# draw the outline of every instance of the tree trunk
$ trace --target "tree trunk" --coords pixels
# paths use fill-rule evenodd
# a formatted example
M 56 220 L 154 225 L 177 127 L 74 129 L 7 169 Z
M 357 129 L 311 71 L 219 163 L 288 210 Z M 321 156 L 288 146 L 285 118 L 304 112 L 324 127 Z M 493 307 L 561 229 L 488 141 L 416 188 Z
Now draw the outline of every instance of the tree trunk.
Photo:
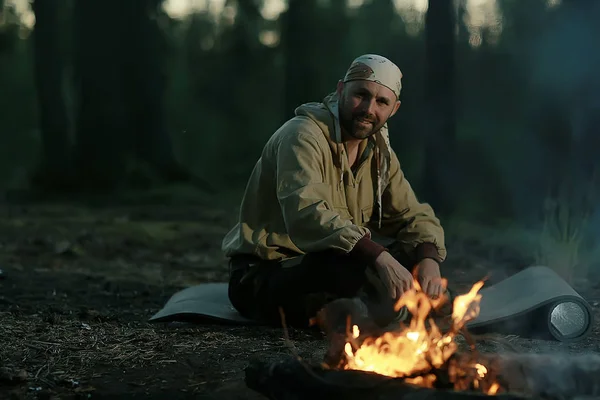
M 37 92 L 39 123 L 42 141 L 42 150 L 40 166 L 33 179 L 33 185 L 42 186 L 48 189 L 58 189 L 69 183 L 72 169 L 71 162 L 69 128 L 70 124 L 65 99 L 65 53 L 61 45 L 60 26 L 60 13 L 65 5 L 63 1 L 43 1 L 37 0 L 32 5 L 36 20 L 33 36 L 34 52 L 34 76 Z
M 455 57 L 454 52 L 455 44 L 455 17 L 454 2 L 450 0 L 436 0 L 429 2 L 429 6 L 426 16 L 426 62 L 427 66 L 426 77 L 426 122 L 425 169 L 424 173 L 425 179 L 423 184 L 426 201 L 430 202 L 438 212 L 445 214 L 453 211 L 456 198 L 458 178 L 454 156 L 455 152 L 455 131 L 456 127 L 455 98 Z
M 166 77 L 164 73 L 165 48 L 161 32 L 155 17 L 161 0 L 131 0 L 121 3 L 120 13 L 121 33 L 123 61 L 123 82 L 127 111 L 127 130 L 133 135 L 132 152 L 154 169 L 159 176 L 167 181 L 187 179 L 188 175 L 175 160 L 171 138 L 166 127 L 164 105 L 164 98 L 166 86 Z
M 314 59 L 313 46 L 322 41 L 318 36 L 319 25 L 314 22 L 316 6 L 316 0 L 289 0 L 288 9 L 282 18 L 283 22 L 282 41 L 285 60 L 285 79 L 284 120 L 293 117 L 295 108 L 303 103 L 321 100 L 315 98 L 314 82 L 318 80 L 318 62 Z
M 165 80 L 161 48 L 161 32 L 152 14 L 156 13 L 161 1 L 157 0 L 132 0 L 125 2 L 118 0 L 90 0 L 76 2 L 75 11 L 76 37 L 75 64 L 79 98 L 79 111 L 77 121 L 76 161 L 82 184 L 95 189 L 113 189 L 129 184 L 148 186 L 153 184 L 177 181 L 191 181 L 207 189 L 206 183 L 197 181 L 175 161 L 171 140 L 165 125 L 163 101 L 165 89 Z M 145 168 L 132 171 L 128 169 L 136 158 L 144 163 Z M 157 177 L 161 182 L 152 181 Z
M 74 12 L 75 38 L 74 61 L 78 106 L 75 162 L 81 185 L 89 189 L 115 189 L 123 178 L 126 165 L 126 149 L 131 146 L 132 134 L 126 127 L 127 113 L 122 90 L 124 85 L 122 74 L 122 64 L 125 57 L 122 45 L 123 40 L 121 2 L 117 0 L 88 0 L 76 2 Z

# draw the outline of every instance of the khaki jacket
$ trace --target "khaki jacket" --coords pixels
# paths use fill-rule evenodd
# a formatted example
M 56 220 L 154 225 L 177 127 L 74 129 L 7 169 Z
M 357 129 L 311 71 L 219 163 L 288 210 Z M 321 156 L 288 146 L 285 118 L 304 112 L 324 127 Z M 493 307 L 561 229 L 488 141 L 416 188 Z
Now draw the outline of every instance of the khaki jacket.
M 434 243 L 441 261 L 446 257 L 444 231 L 429 204 L 419 202 L 403 173 L 396 155 L 390 146 L 386 126 L 360 146 L 358 167 L 351 171 L 341 135 L 338 119 L 338 96 L 333 92 L 320 103 L 306 103 L 295 110 L 295 116 L 278 129 L 267 142 L 251 174 L 243 197 L 238 221 L 222 241 L 222 249 L 227 257 L 240 254 L 257 256 L 266 260 L 286 259 L 312 252 L 333 249 L 349 253 L 360 238 L 373 232 L 396 240 L 407 254 L 414 254 L 417 244 Z

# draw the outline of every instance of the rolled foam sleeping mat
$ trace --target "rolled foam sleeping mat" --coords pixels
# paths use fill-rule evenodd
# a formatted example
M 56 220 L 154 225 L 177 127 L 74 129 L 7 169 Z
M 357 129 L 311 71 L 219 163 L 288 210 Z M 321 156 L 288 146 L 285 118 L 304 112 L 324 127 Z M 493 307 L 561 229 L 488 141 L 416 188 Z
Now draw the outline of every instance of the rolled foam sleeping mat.
M 492 332 L 511 334 L 532 338 L 557 340 L 562 342 L 577 341 L 584 338 L 590 333 L 593 322 L 593 313 L 590 304 L 553 270 L 544 266 L 531 266 L 489 287 L 485 287 L 480 290 L 481 296 L 479 316 L 467 324 L 468 330 L 475 333 Z
M 479 316 L 467 324 L 468 330 L 474 333 L 496 332 L 527 337 L 563 341 L 576 341 L 585 338 L 591 331 L 593 320 L 592 307 L 570 285 L 551 269 L 543 266 L 531 266 L 489 287 L 484 287 L 480 290 L 481 296 Z M 177 292 L 166 302 L 165 306 L 150 318 L 150 322 L 190 321 L 195 322 L 218 322 L 242 325 L 251 325 L 256 323 L 240 315 L 231 304 L 228 297 L 228 283 L 207 283 L 190 287 Z

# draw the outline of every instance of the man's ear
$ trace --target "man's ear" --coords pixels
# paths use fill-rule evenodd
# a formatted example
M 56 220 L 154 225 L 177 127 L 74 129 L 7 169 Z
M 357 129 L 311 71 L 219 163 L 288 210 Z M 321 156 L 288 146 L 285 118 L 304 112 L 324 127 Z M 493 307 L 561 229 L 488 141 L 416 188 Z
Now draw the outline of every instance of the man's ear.
M 398 110 L 400 106 L 401 102 L 399 100 L 395 102 L 394 108 L 390 116 L 390 117 L 394 115 L 395 115 Z
M 344 82 L 341 80 L 339 80 L 337 84 L 336 91 L 338 96 L 341 96 L 342 91 L 344 87 Z

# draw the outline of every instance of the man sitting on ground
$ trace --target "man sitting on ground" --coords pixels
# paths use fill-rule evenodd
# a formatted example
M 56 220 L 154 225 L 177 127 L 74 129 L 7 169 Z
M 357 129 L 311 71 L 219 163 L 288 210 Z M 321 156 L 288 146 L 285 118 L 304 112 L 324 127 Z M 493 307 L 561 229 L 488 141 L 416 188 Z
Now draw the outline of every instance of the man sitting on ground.
M 229 297 L 235 308 L 244 316 L 264 323 L 281 324 L 279 308 L 283 309 L 287 324 L 304 327 L 326 303 L 339 298 L 361 298 L 383 326 L 398 317 L 392 310 L 393 302 L 413 286 L 413 270 L 423 291 L 433 299 L 444 292 L 440 274 L 440 264 L 446 257 L 443 228 L 430 205 L 418 201 L 400 166 L 398 159 L 389 142 L 387 121 L 399 110 L 402 72 L 393 62 L 379 55 L 367 54 L 355 59 L 334 91 L 319 102 L 303 104 L 295 110 L 295 116 L 282 125 L 268 141 L 249 179 L 242 202 L 238 222 L 223 240 L 222 248 L 230 262 Z M 376 241 L 372 233 L 394 240 L 387 248 Z

